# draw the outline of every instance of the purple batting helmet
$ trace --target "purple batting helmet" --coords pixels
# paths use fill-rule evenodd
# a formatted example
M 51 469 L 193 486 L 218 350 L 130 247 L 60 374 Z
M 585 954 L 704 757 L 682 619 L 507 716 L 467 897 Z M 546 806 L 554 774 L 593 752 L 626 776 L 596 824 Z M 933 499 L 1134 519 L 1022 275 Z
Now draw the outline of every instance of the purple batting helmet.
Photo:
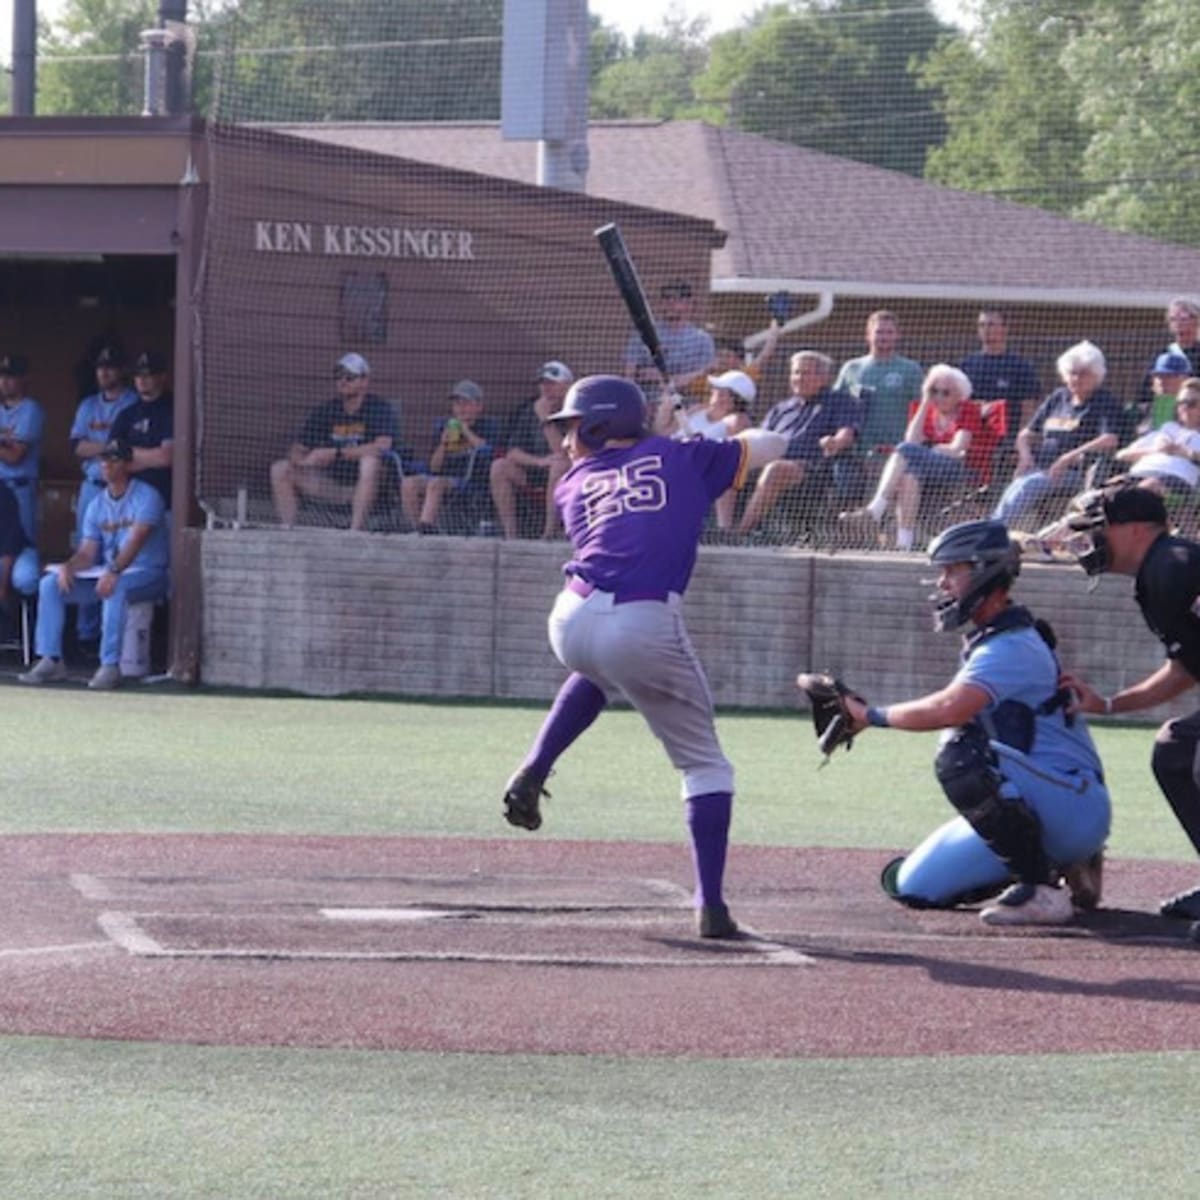
M 598 450 L 610 439 L 640 438 L 645 434 L 647 413 L 645 398 L 640 388 L 631 380 L 616 375 L 593 375 L 575 382 L 567 392 L 561 408 L 547 418 L 547 423 L 579 419 L 578 439 L 587 449 Z

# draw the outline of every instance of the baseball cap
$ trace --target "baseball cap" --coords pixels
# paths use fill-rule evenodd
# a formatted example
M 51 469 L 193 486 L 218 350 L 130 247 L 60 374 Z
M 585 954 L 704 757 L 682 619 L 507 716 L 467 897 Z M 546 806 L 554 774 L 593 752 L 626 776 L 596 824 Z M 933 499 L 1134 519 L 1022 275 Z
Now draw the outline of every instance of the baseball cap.
M 542 364 L 537 375 L 537 381 L 549 380 L 559 383 L 573 383 L 575 374 L 561 361 L 551 360 Z
M 0 375 L 23 377 L 28 373 L 28 361 L 25 356 L 16 354 L 6 354 L 0 357 Z
M 734 369 L 725 372 L 717 376 L 708 376 L 707 380 L 709 387 L 729 390 L 742 400 L 748 403 L 752 402 L 756 399 L 757 390 L 755 382 L 749 375 L 742 371 Z
M 663 285 L 661 289 L 661 296 L 664 298 L 690 298 L 693 294 L 691 284 L 684 280 L 677 279 Z
M 1165 505 L 1161 496 L 1153 490 L 1136 485 L 1121 487 L 1105 498 L 1103 507 L 1105 519 L 1109 525 L 1144 522 L 1165 526 L 1169 523 Z
M 120 368 L 125 366 L 125 355 L 118 347 L 111 345 L 104 345 L 95 356 L 94 367 L 109 367 Z
M 344 373 L 358 377 L 364 377 L 370 375 L 370 368 L 366 359 L 358 353 L 351 352 L 344 355 L 337 361 L 335 373 Z
M 118 437 L 109 439 L 104 445 L 100 453 L 101 459 L 130 461 L 133 456 L 133 449 L 130 443 L 124 439 Z
M 469 379 L 465 379 L 454 384 L 450 390 L 450 398 L 458 398 L 474 402 L 481 402 L 483 398 L 483 391 L 480 385 Z
M 1157 357 L 1152 368 L 1151 374 L 1170 374 L 1189 375 L 1193 374 L 1191 363 L 1185 355 L 1176 351 L 1167 351 Z
M 155 351 L 143 351 L 135 360 L 133 370 L 134 375 L 164 373 L 167 369 L 166 357 L 162 353 Z

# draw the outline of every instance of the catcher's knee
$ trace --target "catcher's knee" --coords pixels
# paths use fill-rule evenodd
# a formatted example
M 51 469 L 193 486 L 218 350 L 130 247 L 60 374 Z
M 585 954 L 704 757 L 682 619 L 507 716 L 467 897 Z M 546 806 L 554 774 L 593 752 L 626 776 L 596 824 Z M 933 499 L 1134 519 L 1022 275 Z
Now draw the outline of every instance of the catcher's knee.
M 949 905 L 927 898 L 906 890 L 901 880 L 901 873 L 906 860 L 905 856 L 897 856 L 886 864 L 881 872 L 880 881 L 883 892 L 892 899 L 908 907 L 922 909 L 949 907 Z
M 999 803 L 1001 781 L 994 752 L 991 748 L 983 731 L 974 726 L 968 726 L 959 730 L 942 745 L 935 759 L 934 767 L 937 779 L 949 801 L 958 812 L 970 819 L 971 815 Z

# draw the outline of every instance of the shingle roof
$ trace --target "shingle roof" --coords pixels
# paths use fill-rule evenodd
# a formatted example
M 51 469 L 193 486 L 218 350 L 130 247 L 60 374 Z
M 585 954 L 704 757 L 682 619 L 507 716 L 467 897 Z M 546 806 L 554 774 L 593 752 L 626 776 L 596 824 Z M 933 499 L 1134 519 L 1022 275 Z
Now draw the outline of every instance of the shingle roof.
M 1038 209 L 941 186 L 851 160 L 698 121 L 591 123 L 587 192 L 610 199 L 703 217 L 729 232 L 727 243 L 713 254 L 714 291 L 762 290 L 774 286 L 847 295 L 955 297 L 1157 306 L 1174 295 L 1200 290 L 1200 250 L 1076 222 Z M 287 132 L 324 141 L 532 183 L 536 181 L 537 143 L 503 141 L 497 123 L 365 123 L 276 126 Z

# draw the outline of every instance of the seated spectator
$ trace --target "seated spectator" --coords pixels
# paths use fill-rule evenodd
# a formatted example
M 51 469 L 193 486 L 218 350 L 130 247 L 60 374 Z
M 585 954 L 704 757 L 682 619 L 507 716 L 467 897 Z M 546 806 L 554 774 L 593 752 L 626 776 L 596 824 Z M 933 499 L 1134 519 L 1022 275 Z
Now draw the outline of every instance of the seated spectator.
M 977 328 L 980 350 L 965 357 L 958 365 L 970 381 L 972 398 L 982 403 L 1002 401 L 1006 404 L 1008 427 L 1014 431 L 1031 419 L 1041 394 L 1037 374 L 1031 362 L 1008 348 L 1008 315 L 998 308 L 986 307 L 978 315 Z
M 7 642 L 14 636 L 18 627 L 18 597 L 35 594 L 38 586 L 38 564 L 36 551 L 25 534 L 21 521 L 19 508 L 13 493 L 7 488 L 0 485 L 0 642 Z
M 37 542 L 37 487 L 44 422 L 43 410 L 38 402 L 24 393 L 29 364 L 22 355 L 8 354 L 0 357 L 0 485 L 8 488 L 16 499 L 25 536 L 32 545 Z
M 37 685 L 66 679 L 62 651 L 66 604 L 101 601 L 100 665 L 88 685 L 92 690 L 111 690 L 122 682 L 119 666 L 127 606 L 144 601 L 159 601 L 166 596 L 168 581 L 168 536 L 161 494 L 151 485 L 132 476 L 133 449 L 127 441 L 112 438 L 101 451 L 105 488 L 92 501 L 85 516 L 82 541 L 67 561 L 48 571 L 40 582 L 35 644 L 38 661 L 32 669 L 18 677 L 22 683 Z M 100 571 L 91 569 L 99 562 Z
M 757 396 L 756 383 L 749 373 L 741 370 L 728 370 L 719 375 L 708 377 L 710 392 L 707 404 L 687 406 L 676 401 L 674 408 L 670 403 L 660 402 L 655 415 L 655 431 L 679 439 L 701 436 L 710 440 L 725 440 L 750 427 L 751 423 L 748 411 Z M 714 508 L 718 530 L 723 533 L 731 533 L 737 496 L 736 489 L 730 488 L 717 499 Z
M 337 395 L 312 409 L 296 442 L 290 446 L 287 457 L 271 464 L 270 476 L 277 517 L 285 527 L 295 525 L 301 495 L 336 504 L 350 504 L 350 530 L 363 530 L 385 483 L 387 461 L 397 442 L 396 420 L 392 405 L 370 392 L 370 367 L 358 353 L 347 353 L 338 361 L 335 371 Z
M 136 358 L 133 367 L 133 380 L 138 400 L 116 414 L 110 429 L 110 437 L 126 441 L 134 448 L 131 469 L 135 476 L 157 488 L 163 501 L 169 527 L 172 504 L 173 469 L 173 434 L 174 400 L 168 385 L 167 357 L 157 351 L 145 351 Z
M 1191 364 L 1186 356 L 1176 351 L 1167 351 L 1157 357 L 1150 373 L 1150 382 L 1153 399 L 1139 433 L 1145 433 L 1157 429 L 1167 422 L 1174 420 L 1176 413 L 1176 402 L 1185 381 L 1192 376 Z
M 140 395 L 125 381 L 125 356 L 116 346 L 101 347 L 95 358 L 94 373 L 97 390 L 84 398 L 78 406 L 69 436 L 72 449 L 80 464 L 83 476 L 76 502 L 76 526 L 71 547 L 77 546 L 82 538 L 83 521 L 90 503 L 104 488 L 100 453 L 110 437 L 113 423 L 119 413 L 137 403 Z M 77 632 L 80 642 L 95 642 L 99 636 L 100 609 L 98 604 L 79 604 L 77 616 Z
M 758 478 L 755 489 L 737 526 L 737 534 L 744 536 L 756 529 L 761 519 L 772 510 L 786 491 L 797 486 L 807 478 L 826 474 L 836 488 L 838 467 L 855 443 L 860 425 L 860 408 L 852 396 L 829 389 L 834 364 L 828 356 L 812 351 L 802 351 L 792 356 L 790 376 L 792 395 L 769 410 L 760 427 L 788 436 L 789 441 L 785 456 L 764 468 Z
M 931 367 L 925 377 L 920 401 L 901 442 L 887 460 L 872 500 L 865 507 L 839 514 L 839 522 L 858 533 L 869 532 L 873 542 L 891 504 L 896 504 L 896 549 L 912 550 L 923 487 L 961 490 L 968 486 L 971 448 L 983 432 L 979 406 L 969 403 L 972 387 L 970 379 L 959 369 L 942 362 Z
M 421 534 L 436 533 L 444 501 L 453 494 L 466 508 L 477 507 L 488 498 L 491 457 L 499 439 L 496 423 L 484 414 L 484 392 L 473 380 L 461 380 L 452 387 L 449 398 L 450 415 L 436 424 L 427 473 L 406 474 L 402 484 L 402 499 L 405 515 Z
M 1169 352 L 1187 359 L 1189 365 L 1184 375 L 1200 377 L 1200 301 L 1189 297 L 1177 296 L 1169 301 L 1165 314 L 1166 325 L 1173 339 L 1156 354 L 1156 360 Z M 1152 375 L 1147 375 L 1143 380 L 1138 399 L 1140 408 L 1145 412 L 1152 408 L 1154 396 Z M 1152 416 L 1153 427 L 1172 417 L 1168 410 L 1159 420 Z
M 493 459 L 490 469 L 490 489 L 502 536 L 515 539 L 519 533 L 517 498 L 519 490 L 535 486 L 544 491 L 541 537 L 554 538 L 559 526 L 559 515 L 554 500 L 554 487 L 569 465 L 558 426 L 545 424 L 547 417 L 560 408 L 574 375 L 563 362 L 550 361 L 543 364 L 537 375 L 538 395 L 511 414 L 501 443 L 502 455 Z
M 1117 452 L 1115 456 L 1118 463 L 1129 464 L 1128 475 L 1142 485 L 1153 489 L 1162 494 L 1193 495 L 1200 479 L 1200 379 L 1193 377 L 1186 380 L 1180 391 L 1175 408 L 1176 416 Z
M 623 371 L 626 376 L 637 380 L 647 396 L 654 396 L 666 385 L 670 390 L 686 393 L 695 388 L 703 389 L 703 380 L 713 369 L 716 356 L 715 344 L 711 335 L 693 322 L 694 306 L 692 285 L 685 280 L 675 280 L 663 285 L 660 293 L 662 306 L 656 326 L 669 379 L 663 381 L 639 334 L 635 332 L 630 335 L 623 354 Z
M 910 403 L 920 396 L 923 374 L 920 364 L 896 352 L 900 337 L 899 317 L 888 310 L 879 310 L 870 314 L 866 327 L 867 354 L 844 362 L 834 385 L 835 390 L 848 392 L 862 402 L 862 420 L 858 443 L 861 453 L 871 453 L 878 447 L 885 447 L 888 453 L 902 438 L 907 422 Z
M 1003 494 L 992 515 L 1011 528 L 1025 528 L 1030 520 L 1037 521 L 1039 504 L 1053 497 L 1068 497 L 1084 489 L 1088 465 L 1100 455 L 1110 453 L 1117 448 L 1121 408 L 1112 394 L 1102 387 L 1107 365 L 1101 349 L 1086 340 L 1069 348 L 1057 360 L 1057 371 L 1064 383 L 1042 402 L 1029 424 L 1019 431 L 1016 441 L 1017 464 L 1015 477 Z
M 756 353 L 748 354 L 744 340 L 737 338 L 723 338 L 717 341 L 713 375 L 719 375 L 735 370 L 743 372 L 751 378 L 757 388 L 761 387 L 765 368 L 777 349 L 782 329 L 779 314 L 773 311 L 771 322 L 766 331 L 764 339 Z

